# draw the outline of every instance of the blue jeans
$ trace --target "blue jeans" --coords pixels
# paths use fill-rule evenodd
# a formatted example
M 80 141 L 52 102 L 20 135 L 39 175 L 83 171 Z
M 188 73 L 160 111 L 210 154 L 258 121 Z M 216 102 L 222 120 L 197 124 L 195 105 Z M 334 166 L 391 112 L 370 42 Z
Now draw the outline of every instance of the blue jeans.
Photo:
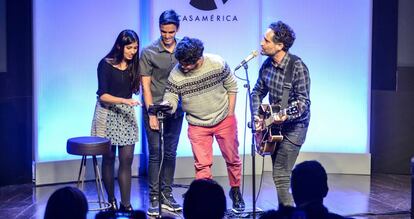
M 273 179 L 276 187 L 278 198 L 279 205 L 289 206 L 293 206 L 293 199 L 291 193 L 289 192 L 290 184 L 290 179 L 293 167 L 296 161 L 301 146 L 304 142 L 306 137 L 307 129 L 307 124 L 301 123 L 292 124 L 284 125 L 282 129 L 282 133 L 284 137 L 282 141 L 278 143 L 276 150 L 272 155 L 273 173 Z
M 161 174 L 161 188 L 163 193 L 167 194 L 172 192 L 172 187 L 175 169 L 176 161 L 176 153 L 183 121 L 184 116 L 183 113 L 177 113 L 173 115 L 164 119 L 164 150 L 163 156 L 164 156 L 162 169 Z M 159 139 L 160 135 L 159 131 L 155 131 L 150 129 L 149 122 L 149 118 L 148 113 L 144 110 L 143 114 L 144 122 L 145 129 L 148 142 L 149 160 L 148 169 L 149 193 L 150 197 L 158 196 L 158 176 L 160 163 L 159 156 Z

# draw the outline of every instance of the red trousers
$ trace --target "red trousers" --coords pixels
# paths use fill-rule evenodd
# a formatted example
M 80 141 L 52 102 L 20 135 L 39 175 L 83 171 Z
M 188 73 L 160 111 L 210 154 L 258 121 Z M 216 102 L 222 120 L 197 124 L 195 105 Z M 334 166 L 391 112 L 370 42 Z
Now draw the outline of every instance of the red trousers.
M 237 136 L 237 122 L 235 116 L 229 116 L 214 127 L 206 127 L 196 126 L 189 124 L 188 129 L 188 136 L 192 146 L 192 149 L 195 161 L 195 165 L 196 179 L 205 178 L 212 179 L 211 167 L 213 164 L 213 149 L 212 145 L 213 141 L 213 137 L 215 137 L 217 141 L 223 157 L 226 163 L 230 186 L 240 186 L 241 170 L 241 162 L 238 151 L 239 142 Z

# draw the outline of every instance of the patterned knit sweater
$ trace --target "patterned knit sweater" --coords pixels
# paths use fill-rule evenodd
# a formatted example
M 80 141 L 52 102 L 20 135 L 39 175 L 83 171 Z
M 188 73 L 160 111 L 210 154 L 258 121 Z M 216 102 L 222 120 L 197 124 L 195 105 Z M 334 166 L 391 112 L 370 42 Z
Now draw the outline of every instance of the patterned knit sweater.
M 236 79 L 226 62 L 219 56 L 211 54 L 204 54 L 204 61 L 200 67 L 187 73 L 181 72 L 177 65 L 171 72 L 168 81 L 168 85 L 163 100 L 171 103 L 173 107 L 173 112 L 175 112 L 179 98 L 181 98 L 183 110 L 186 112 L 186 118 L 189 123 L 197 126 L 210 127 L 216 125 L 227 117 L 229 110 L 229 103 L 228 94 L 237 93 L 237 84 Z

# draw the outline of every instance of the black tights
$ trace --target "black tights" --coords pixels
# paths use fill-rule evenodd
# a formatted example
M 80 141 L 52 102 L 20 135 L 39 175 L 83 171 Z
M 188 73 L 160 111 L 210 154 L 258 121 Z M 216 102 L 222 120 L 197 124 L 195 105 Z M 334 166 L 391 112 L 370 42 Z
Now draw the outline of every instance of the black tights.
M 132 172 L 131 168 L 134 154 L 134 145 L 118 146 L 119 158 L 118 180 L 121 196 L 121 203 L 125 206 L 130 206 L 131 181 Z M 105 188 L 108 196 L 108 200 L 111 201 L 115 199 L 114 190 L 114 171 L 116 152 L 116 146 L 112 146 L 111 153 L 103 156 L 102 167 L 102 176 Z

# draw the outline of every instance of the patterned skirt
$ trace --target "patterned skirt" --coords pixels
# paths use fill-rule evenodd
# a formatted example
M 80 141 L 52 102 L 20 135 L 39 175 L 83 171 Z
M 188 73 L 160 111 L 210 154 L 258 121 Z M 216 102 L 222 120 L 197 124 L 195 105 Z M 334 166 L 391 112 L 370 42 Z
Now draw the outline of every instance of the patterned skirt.
M 138 128 L 135 113 L 134 107 L 124 104 L 109 104 L 103 103 L 98 100 L 96 104 L 94 115 L 92 123 L 91 134 L 93 136 L 103 137 L 109 139 L 112 145 L 120 146 L 131 145 L 135 144 L 138 140 Z

